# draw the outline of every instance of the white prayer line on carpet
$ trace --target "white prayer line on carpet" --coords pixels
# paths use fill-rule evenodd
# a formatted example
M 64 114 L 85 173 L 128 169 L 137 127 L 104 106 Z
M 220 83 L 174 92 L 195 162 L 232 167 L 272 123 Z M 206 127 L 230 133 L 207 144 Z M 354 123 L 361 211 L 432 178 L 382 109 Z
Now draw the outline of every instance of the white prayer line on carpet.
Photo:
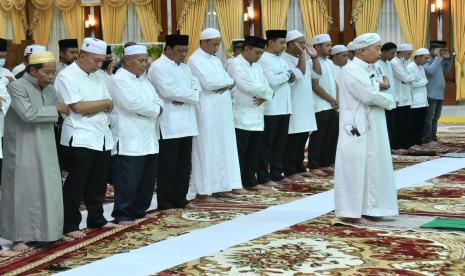
M 210 255 L 225 249 L 317 217 L 334 210 L 333 190 L 331 190 L 288 203 L 274 206 L 258 212 L 238 217 L 234 219 L 202 229 L 195 230 L 186 234 L 174 237 L 125 253 L 118 254 L 59 274 L 60 275 L 84 275 L 88 274 L 109 275 L 147 275 L 156 273 L 199 258 Z M 395 177 L 398 189 L 414 186 L 428 180 L 465 167 L 465 159 L 449 158 L 439 158 L 395 171 Z

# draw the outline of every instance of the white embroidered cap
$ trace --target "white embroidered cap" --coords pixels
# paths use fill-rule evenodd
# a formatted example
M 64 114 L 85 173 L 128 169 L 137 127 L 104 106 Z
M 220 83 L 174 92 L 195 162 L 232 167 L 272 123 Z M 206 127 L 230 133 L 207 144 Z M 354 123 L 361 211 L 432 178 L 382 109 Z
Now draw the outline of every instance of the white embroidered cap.
M 430 53 L 428 49 L 424 48 L 419 48 L 421 49 L 417 49 L 415 52 L 415 56 L 425 55 L 429 55 Z
M 200 40 L 206 40 L 210 39 L 219 38 L 221 37 L 220 31 L 214 28 L 208 28 L 204 30 L 203 30 L 200 35 Z
M 351 47 L 354 51 L 355 50 L 367 47 L 380 42 L 381 40 L 380 36 L 376 33 L 365 33 L 355 38 L 352 42 L 353 43 Z
M 407 51 L 411 51 L 413 50 L 413 46 L 410 44 L 402 44 L 398 45 L 398 49 L 397 47 L 398 52 Z
M 353 49 L 353 41 L 352 41 L 347 44 L 347 48 L 349 51 L 353 51 L 356 49 Z
M 26 56 L 30 55 L 35 52 L 45 52 L 47 48 L 41 45 L 36 44 L 32 44 L 27 46 L 24 51 L 24 56 Z
M 107 49 L 107 44 L 105 41 L 94 38 L 88 37 L 86 38 L 85 38 L 81 47 L 81 50 L 83 50 L 87 52 L 102 55 L 106 55 Z
M 316 36 L 313 39 L 313 45 L 322 44 L 322 43 L 331 42 L 331 36 L 330 38 L 329 34 L 320 34 Z
M 140 45 L 132 45 L 125 48 L 124 49 L 124 55 L 126 56 L 140 54 L 147 54 L 147 50 L 146 46 Z
M 289 42 L 294 40 L 298 38 L 304 37 L 304 35 L 300 32 L 296 30 L 292 30 L 292 31 L 287 32 L 286 38 L 286 42 Z
M 331 54 L 331 55 L 340 54 L 338 53 L 347 52 L 348 50 L 348 48 L 346 46 L 342 45 L 335 45 L 332 47 Z

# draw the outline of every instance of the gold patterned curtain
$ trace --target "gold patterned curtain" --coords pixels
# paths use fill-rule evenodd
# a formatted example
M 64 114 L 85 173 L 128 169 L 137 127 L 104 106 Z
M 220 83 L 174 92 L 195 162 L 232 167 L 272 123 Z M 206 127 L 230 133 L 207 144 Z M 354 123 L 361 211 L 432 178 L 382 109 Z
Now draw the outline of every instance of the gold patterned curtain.
M 6 13 L 10 13 L 12 23 L 13 33 L 13 43 L 20 44 L 22 40 L 26 40 L 26 32 L 25 23 L 27 23 L 27 19 L 24 12 L 26 5 L 26 0 L 0 0 L 0 8 Z M 6 28 L 6 24 L 2 27 Z
M 465 2 L 462 0 L 451 0 L 451 9 L 452 25 L 454 41 L 454 50 L 456 54 L 455 61 L 455 70 L 456 92 L 456 100 L 465 100 L 465 16 Z
M 42 45 L 46 47 L 48 46 L 49 36 L 51 30 L 53 14 L 54 2 L 53 0 L 31 0 L 33 8 L 33 13 L 32 18 L 29 24 L 29 28 L 32 32 L 32 36 L 35 43 Z
M 138 22 L 140 26 L 144 41 L 149 42 L 153 42 L 158 41 L 158 37 L 162 29 L 159 19 L 157 17 L 157 13 L 159 9 L 156 9 L 160 3 L 160 1 L 146 0 L 133 0 L 135 5 Z
M 80 0 L 55 0 L 55 4 L 58 9 L 62 12 L 63 21 L 65 30 L 66 38 L 76 38 L 79 46 L 82 42 L 84 37 L 83 11 L 81 5 Z
M 6 32 L 7 18 L 8 13 L 0 7 L 0 37 L 3 38 L 6 36 Z
M 371 33 L 376 31 L 382 2 L 381 0 L 354 0 L 352 3 L 352 18 L 351 23 L 355 23 L 356 36 L 366 33 Z
M 308 41 L 311 40 L 316 35 L 328 32 L 330 26 L 333 22 L 332 18 L 330 15 L 329 8 L 330 0 L 299 0 L 300 4 L 303 21 Z
M 223 46 L 227 51 L 231 45 L 231 40 L 235 38 L 242 38 L 242 10 L 243 12 L 242 6 L 243 0 L 215 0 L 215 8 L 217 15 L 219 25 L 221 32 Z
M 127 0 L 101 0 L 102 25 L 103 39 L 108 43 L 122 43 L 124 28 L 127 18 L 127 7 L 128 3 Z
M 427 25 L 428 21 L 429 9 L 429 1 L 421 0 L 411 0 L 407 1 L 403 0 L 394 0 L 395 8 L 399 21 L 401 30 L 407 42 L 412 44 L 415 49 L 421 48 L 425 46 L 426 36 L 429 26 Z
M 204 23 L 206 12 L 207 0 L 186 0 L 184 4 L 183 9 L 181 15 L 179 19 L 177 28 L 181 34 L 189 35 L 189 41 L 188 58 L 199 46 L 200 34 L 204 27 Z
M 262 19 L 263 36 L 265 36 L 266 30 L 277 29 L 286 29 L 286 19 L 288 12 L 289 0 L 268 0 L 266 1 L 261 1 Z

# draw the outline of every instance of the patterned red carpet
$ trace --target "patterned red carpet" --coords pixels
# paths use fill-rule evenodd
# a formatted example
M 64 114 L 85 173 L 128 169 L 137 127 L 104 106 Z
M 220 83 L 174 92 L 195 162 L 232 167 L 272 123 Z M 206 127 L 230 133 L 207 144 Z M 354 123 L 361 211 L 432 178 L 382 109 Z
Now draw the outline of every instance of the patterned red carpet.
M 435 231 L 409 230 L 392 228 L 331 226 L 333 215 L 328 214 L 220 252 L 179 266 L 158 275 L 430 275 L 461 275 L 465 270 L 465 235 Z M 289 202 L 310 195 L 329 190 L 334 186 L 328 178 L 319 178 L 303 183 L 294 183 L 273 191 L 255 193 L 250 195 L 223 197 L 224 203 L 199 203 L 200 209 L 186 210 L 174 216 L 163 216 L 155 212 L 153 217 L 141 220 L 138 225 L 110 230 L 89 230 L 86 238 L 72 242 L 47 245 L 16 257 L 0 259 L 0 275 L 34 274 L 39 275 L 51 274 L 83 265 L 112 255 L 148 245 L 167 238 L 205 227 L 278 204 Z M 411 215 L 465 217 L 465 170 L 460 170 L 431 180 L 418 187 L 399 191 L 399 204 L 402 213 Z M 441 134 L 441 140 L 456 145 L 465 140 L 465 126 L 448 125 L 440 130 L 447 130 Z M 393 163 L 397 169 L 436 158 L 420 156 L 396 156 Z M 110 190 L 108 201 L 112 200 Z

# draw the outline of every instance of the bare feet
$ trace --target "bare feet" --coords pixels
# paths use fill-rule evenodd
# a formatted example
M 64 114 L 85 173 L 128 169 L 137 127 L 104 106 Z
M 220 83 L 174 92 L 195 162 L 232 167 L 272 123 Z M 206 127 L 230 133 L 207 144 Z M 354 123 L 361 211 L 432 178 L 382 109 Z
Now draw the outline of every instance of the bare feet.
M 245 189 L 233 189 L 232 192 L 233 194 L 238 195 L 242 195 L 251 194 Z
M 380 217 L 372 216 L 365 216 L 365 215 L 362 217 L 373 222 L 386 221 L 393 221 L 396 219 L 392 217 L 388 217 L 378 216 Z
M 121 226 L 131 226 L 139 224 L 135 221 L 119 221 L 117 224 Z
M 78 239 L 83 238 L 87 235 L 84 232 L 80 231 L 71 231 L 73 232 L 69 232 L 65 234 L 64 235 L 64 236 L 74 239 Z
M 221 200 L 213 197 L 211 196 L 201 195 L 197 195 L 196 199 L 202 202 L 211 203 L 223 203 L 225 202 Z
M 117 228 L 122 226 L 111 222 L 107 222 L 106 224 L 101 227 L 104 228 Z
M 15 242 L 11 249 L 12 251 L 20 253 L 28 252 L 33 250 L 33 248 L 25 244 L 27 243 L 21 242 L 17 242 L 16 244 Z
M 64 235 L 61 237 L 61 239 L 62 241 L 67 242 L 74 241 L 74 238 Z
M 257 185 L 253 187 L 247 188 L 250 190 L 256 191 L 263 190 L 268 190 L 266 191 L 272 190 L 272 187 L 271 186 L 267 186 L 260 184 Z
M 328 174 L 333 174 L 334 172 L 334 168 L 333 168 L 329 166 L 330 167 L 327 167 L 321 168 L 322 171 Z
M 169 215 L 175 215 L 179 212 L 175 209 L 174 208 L 170 209 L 162 210 L 160 211 L 162 214 Z
M 280 185 L 279 184 L 275 182 L 270 180 L 271 181 L 269 181 L 265 183 L 256 185 L 255 187 L 251 187 L 254 188 L 258 186 L 272 187 L 276 187 Z
M 305 179 L 302 175 L 298 174 L 295 174 L 287 177 L 293 182 L 306 182 L 306 177 Z
M 0 258 L 9 257 L 11 257 L 16 255 L 19 253 L 12 251 L 3 249 L 1 250 L 0 251 Z
M 184 208 L 189 209 L 195 209 L 199 207 L 197 206 L 196 205 L 192 203 L 188 203 Z
M 292 183 L 293 181 L 293 180 L 287 177 L 284 177 L 283 179 L 278 182 L 285 183 Z
M 404 155 L 409 153 L 409 151 L 405 149 L 395 149 L 397 150 L 392 150 L 392 153 L 395 154 L 400 155 Z
M 325 172 L 319 169 L 313 169 L 312 168 L 311 173 L 319 177 L 324 177 L 328 176 L 328 173 Z
M 374 222 L 363 217 L 361 218 L 340 218 L 343 222 L 355 224 L 360 224 L 369 225 L 374 225 Z
M 304 172 L 299 174 L 301 175 L 301 176 L 305 178 L 312 178 L 316 177 L 316 175 L 310 172 Z

